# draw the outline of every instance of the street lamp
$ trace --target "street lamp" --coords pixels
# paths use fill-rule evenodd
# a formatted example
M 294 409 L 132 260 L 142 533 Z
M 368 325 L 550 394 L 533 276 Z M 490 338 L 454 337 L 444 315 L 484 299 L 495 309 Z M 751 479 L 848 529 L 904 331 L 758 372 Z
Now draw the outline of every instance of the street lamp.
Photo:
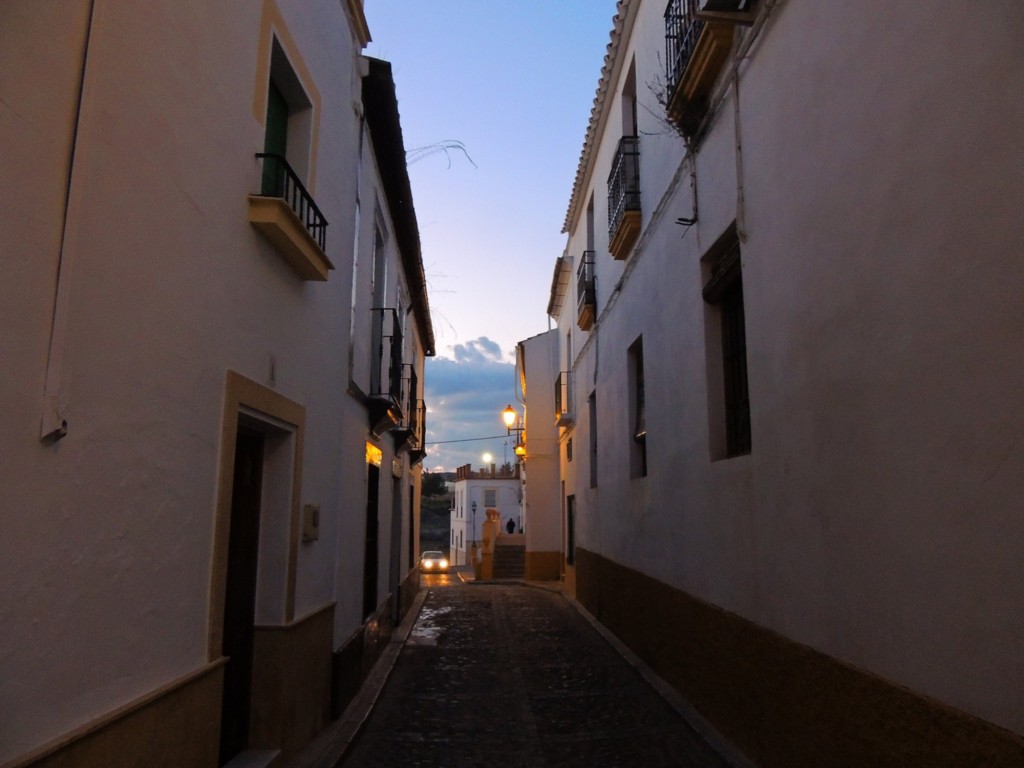
M 508 435 L 512 435 L 513 431 L 516 433 L 516 442 L 514 448 L 515 455 L 520 458 L 524 457 L 526 453 L 525 444 L 523 437 L 524 427 L 518 426 L 519 416 L 515 409 L 509 404 L 502 412 L 502 418 L 506 426 Z
M 518 416 L 516 412 L 512 407 L 510 403 L 502 413 L 502 417 L 506 426 L 510 433 L 517 420 Z
M 471 504 L 472 518 L 471 520 L 473 540 L 472 541 L 473 545 L 476 545 L 478 540 L 477 541 L 476 536 L 477 530 L 475 521 L 476 517 L 477 503 L 474 499 Z

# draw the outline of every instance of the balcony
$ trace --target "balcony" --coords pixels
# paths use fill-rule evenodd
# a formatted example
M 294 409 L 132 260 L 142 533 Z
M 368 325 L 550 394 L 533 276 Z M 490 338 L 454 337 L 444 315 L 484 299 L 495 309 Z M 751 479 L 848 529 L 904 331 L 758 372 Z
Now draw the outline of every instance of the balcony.
M 325 254 L 326 220 L 305 188 L 285 159 L 278 155 L 260 153 L 255 156 L 261 159 L 263 166 L 261 194 L 249 196 L 248 220 L 281 254 L 297 274 L 304 280 L 326 281 L 329 270 L 334 268 Z
M 392 430 L 397 451 L 407 450 L 416 451 L 423 446 L 424 434 L 425 402 L 417 396 L 419 392 L 418 377 L 416 371 L 412 364 L 404 363 L 403 368 L 401 401 L 402 419 Z
M 378 436 L 402 423 L 405 416 L 402 405 L 402 360 L 403 342 L 399 314 L 394 308 L 374 308 L 371 328 L 372 338 L 372 349 L 370 387 L 368 398 L 371 431 Z
M 669 119 L 680 128 L 685 136 L 693 137 L 707 112 L 710 94 L 718 75 L 728 58 L 732 46 L 735 21 L 704 21 L 698 14 L 698 0 L 670 0 L 665 13 L 667 111 Z
M 572 403 L 573 398 L 572 391 L 572 379 L 570 371 L 559 372 L 555 382 L 555 414 L 557 427 L 568 427 L 572 426 L 574 419 Z
M 421 399 L 417 401 L 415 411 L 415 432 L 418 436 L 416 447 L 410 448 L 409 457 L 410 464 L 414 466 L 422 461 L 427 454 L 425 447 L 425 442 L 426 428 L 425 424 L 426 418 L 426 410 L 425 401 Z
M 608 179 L 608 207 L 609 249 L 614 259 L 625 259 L 639 234 L 641 219 L 639 171 L 639 141 L 637 136 L 623 136 L 618 144 Z
M 396 452 L 408 451 L 411 466 L 417 464 L 426 456 L 425 443 L 425 419 L 426 411 L 425 400 L 417 399 L 405 410 L 405 420 L 391 432 L 395 436 Z
M 594 260 L 594 251 L 585 251 L 582 256 L 577 271 L 577 302 L 578 308 L 577 319 L 580 330 L 588 330 L 593 326 L 596 316 L 596 282 Z

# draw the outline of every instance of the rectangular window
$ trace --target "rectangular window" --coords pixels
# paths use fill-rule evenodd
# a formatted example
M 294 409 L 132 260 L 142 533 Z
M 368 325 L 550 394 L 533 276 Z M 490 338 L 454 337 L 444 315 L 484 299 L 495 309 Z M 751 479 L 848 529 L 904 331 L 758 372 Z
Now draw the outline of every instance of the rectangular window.
M 647 461 L 644 370 L 642 337 L 639 337 L 628 349 L 628 382 L 630 399 L 629 406 L 629 423 L 631 435 L 630 448 L 630 475 L 634 478 L 647 476 Z
M 566 445 L 566 456 L 567 462 L 571 462 L 573 458 L 573 438 L 568 438 Z
M 589 415 L 590 481 L 590 487 L 595 488 L 598 484 L 598 450 L 597 419 L 596 390 L 590 394 L 588 399 Z
M 745 329 L 745 318 L 740 243 L 732 226 L 703 260 L 710 273 L 702 293 L 707 306 L 706 319 L 707 353 L 711 422 L 710 431 L 712 458 L 728 458 L 751 453 L 752 446 Z
M 487 508 L 495 508 L 497 505 L 497 489 L 484 489 L 484 506 Z

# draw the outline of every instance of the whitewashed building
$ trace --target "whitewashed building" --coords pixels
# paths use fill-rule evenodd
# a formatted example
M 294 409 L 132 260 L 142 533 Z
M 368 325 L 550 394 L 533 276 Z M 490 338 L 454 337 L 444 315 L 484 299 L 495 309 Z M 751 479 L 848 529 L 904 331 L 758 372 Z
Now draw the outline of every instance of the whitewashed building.
M 560 493 L 558 426 L 553 415 L 558 394 L 558 335 L 556 330 L 549 330 L 518 343 L 516 351 L 516 374 L 517 396 L 521 396 L 523 404 L 522 454 L 520 461 L 522 484 L 522 510 L 525 556 L 525 578 L 529 580 L 558 580 L 563 572 L 562 554 L 564 550 L 559 499 Z
M 565 221 L 567 248 L 555 267 L 549 312 L 558 322 L 562 399 L 551 416 L 558 420 L 567 583 L 584 605 L 690 700 L 701 715 L 757 763 L 791 766 L 1021 765 L 1024 760 L 1024 517 L 1018 512 L 1024 492 L 1024 413 L 1018 394 L 1024 375 L 1024 263 L 1019 219 L 1024 208 L 1024 4 L 1003 0 L 981 6 L 950 0 L 927 4 L 749 0 L 620 1 Z
M 218 766 L 239 759 L 293 754 L 342 708 L 414 591 L 422 429 L 422 372 L 433 338 L 391 71 L 387 64 L 360 56 L 369 36 L 360 0 L 263 0 L 251 3 L 85 0 L 13 0 L 0 5 L 0 318 L 0 436 L 3 533 L 0 553 L 0 762 L 5 766 Z
M 452 565 L 472 565 L 473 545 L 481 546 L 483 538 L 483 525 L 486 520 L 486 509 L 495 509 L 498 513 L 502 532 L 506 531 L 505 527 L 511 520 L 515 533 L 521 532 L 523 521 L 521 510 L 522 492 L 519 468 L 515 466 L 510 469 L 500 469 L 492 466 L 475 470 L 468 464 L 457 468 L 451 514 L 449 559 Z

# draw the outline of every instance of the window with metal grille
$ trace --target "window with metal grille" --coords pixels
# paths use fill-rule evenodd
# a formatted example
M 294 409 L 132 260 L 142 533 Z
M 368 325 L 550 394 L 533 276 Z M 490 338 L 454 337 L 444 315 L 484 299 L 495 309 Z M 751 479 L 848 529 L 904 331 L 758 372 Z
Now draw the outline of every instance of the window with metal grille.
M 589 453 L 590 465 L 589 469 L 590 481 L 590 487 L 595 488 L 598 484 L 598 453 L 597 418 L 596 391 L 591 393 L 588 399 L 589 413 Z
M 721 408 L 716 408 L 712 401 L 711 414 L 720 413 L 719 424 L 712 424 L 712 453 L 714 458 L 727 458 L 751 453 L 752 445 L 745 326 L 745 315 L 740 246 L 734 226 L 712 248 L 705 260 L 711 263 L 711 274 L 703 289 L 703 297 L 713 310 L 709 319 L 713 324 L 717 315 L 718 353 L 709 349 L 708 358 L 709 371 L 715 370 L 716 357 L 720 361 L 721 395 Z M 721 427 L 724 439 L 716 441 L 715 430 Z M 709 395 L 718 399 L 713 387 L 709 386 Z M 722 447 L 717 451 L 716 442 Z
M 645 402 L 643 347 L 642 336 L 630 346 L 628 353 L 628 382 L 630 399 L 629 406 L 629 414 L 631 435 L 630 448 L 630 475 L 634 478 L 647 476 L 647 464 Z

